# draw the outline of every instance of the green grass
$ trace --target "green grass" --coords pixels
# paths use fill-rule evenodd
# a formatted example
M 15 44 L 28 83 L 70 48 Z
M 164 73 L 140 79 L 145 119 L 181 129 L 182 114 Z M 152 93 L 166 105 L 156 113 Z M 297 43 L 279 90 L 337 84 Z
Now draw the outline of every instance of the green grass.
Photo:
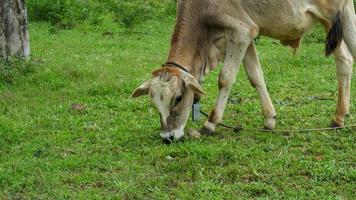
M 10 73 L 10 81 L 1 80 L 0 88 L 0 199 L 235 199 L 239 198 L 282 199 L 354 199 L 356 188 L 355 130 L 309 133 L 269 133 L 245 132 L 237 134 L 225 129 L 218 129 L 219 134 L 214 137 L 198 139 L 186 139 L 184 143 L 164 145 L 159 138 L 159 116 L 146 98 L 131 99 L 130 94 L 135 87 L 150 77 L 150 73 L 165 61 L 169 47 L 169 39 L 173 24 L 173 18 L 160 22 L 148 22 L 128 32 L 121 28 L 105 24 L 94 29 L 84 26 L 75 29 L 50 33 L 48 23 L 31 23 L 32 64 L 29 72 Z M 337 93 L 333 58 L 323 58 L 323 43 L 305 43 L 294 58 L 291 50 L 263 37 L 258 46 L 259 53 L 270 93 L 278 113 L 278 128 L 304 128 L 328 126 L 333 116 Z M 247 127 L 259 128 L 264 124 L 257 94 L 246 79 L 245 73 L 242 69 L 231 96 L 242 101 L 238 104 L 228 104 L 224 122 L 231 124 L 241 124 Z M 218 69 L 208 76 L 203 86 L 208 94 L 201 100 L 204 110 L 211 109 L 216 98 Z M 346 123 L 356 123 L 355 90 L 353 86 L 352 95 L 351 114 Z M 200 128 L 202 121 L 196 125 L 189 121 L 188 127 Z M 78 109 L 71 109 L 73 104 L 80 104 Z M 113 33 L 108 35 L 103 32 Z

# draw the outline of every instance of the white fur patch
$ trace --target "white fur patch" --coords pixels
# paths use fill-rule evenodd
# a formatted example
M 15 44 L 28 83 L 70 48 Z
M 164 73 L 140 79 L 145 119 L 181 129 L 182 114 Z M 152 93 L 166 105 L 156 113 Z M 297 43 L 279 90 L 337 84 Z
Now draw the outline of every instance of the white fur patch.
M 181 126 L 181 127 L 172 131 L 168 132 L 161 132 L 160 136 L 163 138 L 168 138 L 172 136 L 174 136 L 175 139 L 178 140 L 184 136 L 184 126 Z
M 169 117 L 171 100 L 175 94 L 174 90 L 172 90 L 171 86 L 177 85 L 177 78 L 173 77 L 171 81 L 167 82 L 162 82 L 158 76 L 157 78 L 153 79 L 151 86 L 151 91 L 149 92 L 153 94 L 152 95 L 151 101 L 155 106 L 160 114 L 161 114 L 163 123 L 166 123 L 167 118 Z

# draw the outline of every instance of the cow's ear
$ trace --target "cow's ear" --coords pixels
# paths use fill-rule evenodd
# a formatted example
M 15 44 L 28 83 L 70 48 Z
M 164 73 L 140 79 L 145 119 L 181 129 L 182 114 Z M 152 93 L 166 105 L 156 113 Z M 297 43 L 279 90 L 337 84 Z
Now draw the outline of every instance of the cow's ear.
M 205 94 L 206 94 L 203 90 L 199 83 L 198 82 L 192 75 L 188 74 L 187 73 L 184 77 L 184 81 L 186 86 L 192 88 L 195 94 L 195 95 L 200 96 L 204 95 Z
M 151 80 L 149 80 L 145 82 L 144 83 L 134 90 L 131 96 L 134 98 L 139 97 L 143 95 L 148 95 L 149 91 L 151 87 Z

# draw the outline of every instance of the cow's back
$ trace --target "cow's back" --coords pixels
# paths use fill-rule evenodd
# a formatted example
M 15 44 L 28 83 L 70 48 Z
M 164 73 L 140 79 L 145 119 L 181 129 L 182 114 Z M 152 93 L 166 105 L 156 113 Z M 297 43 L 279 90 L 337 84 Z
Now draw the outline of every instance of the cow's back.
M 259 28 L 260 34 L 282 40 L 295 40 L 301 37 L 313 27 L 315 23 L 320 22 L 328 23 L 334 14 L 342 7 L 344 0 L 251 0 L 247 1 L 243 0 L 234 0 L 238 2 Z

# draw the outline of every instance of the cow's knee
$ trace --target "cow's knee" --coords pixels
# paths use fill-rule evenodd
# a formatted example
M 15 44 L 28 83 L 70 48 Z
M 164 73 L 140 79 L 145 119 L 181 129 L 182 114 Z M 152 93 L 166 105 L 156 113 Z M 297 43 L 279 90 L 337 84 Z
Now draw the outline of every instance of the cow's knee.
M 226 69 L 222 69 L 222 71 L 220 73 L 218 82 L 219 88 L 220 90 L 225 89 L 230 89 L 236 80 L 234 73 L 231 73 L 230 70 Z
M 350 59 L 347 61 L 345 60 L 343 65 L 342 66 L 338 66 L 337 69 L 337 75 L 343 77 L 350 77 L 352 74 L 353 69 L 352 68 L 353 58 L 351 61 Z
M 345 43 L 342 43 L 341 47 L 335 52 L 335 57 L 337 62 L 347 65 L 353 65 L 354 61 L 353 57 L 350 51 L 347 47 Z
M 353 56 L 352 56 L 350 51 L 348 49 L 344 43 L 343 43 L 341 47 L 335 53 L 335 58 L 337 69 L 337 74 L 339 78 L 346 77 L 350 77 L 352 74 L 352 69 L 354 62 Z
M 264 87 L 265 83 L 264 85 L 263 75 L 261 74 L 255 74 L 253 75 L 248 75 L 248 77 L 250 84 L 253 88 L 258 89 Z M 256 73 L 258 73 L 257 71 Z

